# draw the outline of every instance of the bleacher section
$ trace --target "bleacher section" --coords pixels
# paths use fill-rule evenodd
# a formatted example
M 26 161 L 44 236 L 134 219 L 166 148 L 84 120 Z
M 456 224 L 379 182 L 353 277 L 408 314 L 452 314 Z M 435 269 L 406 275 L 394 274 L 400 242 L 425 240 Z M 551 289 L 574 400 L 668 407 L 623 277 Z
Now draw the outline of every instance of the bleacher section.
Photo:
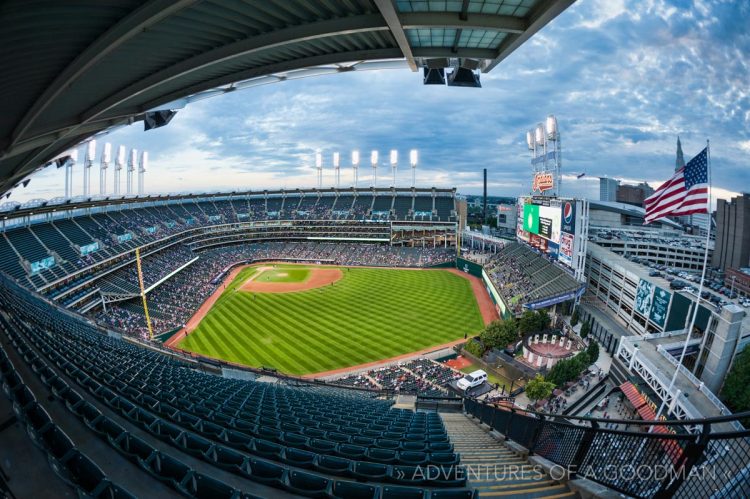
M 373 398 L 373 393 L 314 385 L 290 386 L 222 378 L 198 372 L 185 363 L 108 336 L 1 278 L 6 294 L 0 297 L 0 307 L 10 313 L 0 316 L 0 329 L 22 360 L 78 421 L 75 433 L 83 443 L 95 438 L 108 450 L 97 455 L 104 462 L 116 457 L 134 463 L 126 485 L 142 487 L 154 480 L 190 497 L 247 497 L 292 494 L 313 497 L 369 497 L 472 498 L 473 490 L 465 489 L 466 479 L 440 417 L 435 413 L 420 413 L 392 408 L 389 401 Z M 60 473 L 69 473 L 71 485 L 83 493 L 97 497 L 107 487 L 107 497 L 131 497 L 120 485 L 116 485 L 78 450 L 76 442 L 55 430 L 52 422 L 36 414 L 33 396 L 23 390 L 14 366 L 0 357 L 4 387 L 18 401 L 19 414 L 32 423 L 44 448 L 59 464 Z M 442 466 L 439 477 L 417 473 L 416 466 Z
M 346 231 L 365 239 L 387 241 L 389 237 L 387 222 L 415 220 L 445 224 L 442 230 L 449 230 L 455 220 L 453 192 L 444 190 L 435 194 L 431 191 L 393 190 L 374 191 L 368 190 L 346 192 L 290 191 L 271 195 L 233 196 L 218 199 L 189 197 L 175 201 L 146 200 L 142 203 L 113 204 L 105 202 L 81 215 L 74 216 L 63 207 L 59 210 L 48 211 L 49 219 L 11 224 L 7 219 L 0 247 L 0 268 L 26 286 L 42 291 L 63 286 L 69 287 L 70 282 L 64 283 L 68 276 L 82 269 L 90 271 L 92 266 L 150 243 L 169 244 L 177 241 L 170 239 L 199 230 L 207 231 L 217 225 L 234 234 L 215 243 L 234 242 L 243 232 L 243 227 L 234 224 L 274 219 L 300 221 L 350 221 L 361 225 L 344 227 Z M 312 227 L 306 230 L 321 233 L 330 232 L 337 238 L 349 235 L 338 228 Z M 80 248 L 94 244 L 99 247 L 82 256 Z M 44 261 L 51 267 L 37 268 L 32 272 L 31 265 Z M 195 247 L 194 236 L 183 242 Z M 375 220 L 382 224 L 366 224 Z M 437 210 L 431 210 L 434 202 Z
M 575 291 L 580 288 L 581 284 L 577 282 L 573 276 L 526 245 L 515 242 L 511 242 L 496 254 L 492 256 L 485 265 L 485 269 L 505 302 L 510 306 L 514 313 L 521 312 L 524 304 L 533 302 Z

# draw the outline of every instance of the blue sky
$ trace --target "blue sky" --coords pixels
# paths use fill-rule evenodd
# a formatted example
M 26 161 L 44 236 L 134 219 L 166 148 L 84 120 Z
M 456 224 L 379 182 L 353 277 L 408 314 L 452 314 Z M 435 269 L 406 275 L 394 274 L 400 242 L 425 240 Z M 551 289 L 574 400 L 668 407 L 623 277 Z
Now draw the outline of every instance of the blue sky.
M 149 151 L 150 165 L 145 190 L 155 193 L 315 186 L 314 151 L 320 149 L 328 166 L 333 150 L 342 152 L 342 165 L 348 165 L 351 149 L 361 150 L 360 185 L 369 185 L 369 150 L 379 149 L 382 168 L 379 185 L 384 186 L 389 149 L 398 149 L 402 166 L 397 184 L 409 185 L 408 150 L 419 148 L 418 184 L 458 188 L 463 194 L 481 191 L 481 168 L 489 168 L 490 194 L 515 196 L 530 191 L 529 159 L 524 133 L 551 112 L 558 116 L 563 143 L 563 195 L 598 197 L 598 176 L 611 176 L 629 181 L 648 181 L 655 185 L 673 173 L 676 136 L 680 135 L 687 160 L 699 152 L 710 138 L 715 196 L 726 197 L 750 187 L 750 59 L 750 1 L 580 0 L 487 75 L 482 75 L 482 89 L 423 86 L 420 74 L 401 69 L 321 76 L 259 87 L 197 102 L 180 111 L 169 126 L 144 133 L 141 123 L 116 131 L 103 140 Z M 62 171 L 48 170 L 36 176 L 28 189 L 15 191 L 10 200 L 62 196 Z M 351 185 L 350 168 L 342 169 L 342 184 Z M 323 184 L 333 185 L 332 169 L 327 168 Z M 80 168 L 75 176 L 75 195 L 81 192 Z M 588 176 L 576 181 L 575 174 L 583 172 Z

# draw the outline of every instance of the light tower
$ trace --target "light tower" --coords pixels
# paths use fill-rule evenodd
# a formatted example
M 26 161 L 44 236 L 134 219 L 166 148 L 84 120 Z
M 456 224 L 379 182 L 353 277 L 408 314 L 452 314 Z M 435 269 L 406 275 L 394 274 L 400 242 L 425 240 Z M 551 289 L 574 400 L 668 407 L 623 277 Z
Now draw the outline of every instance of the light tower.
M 90 171 L 95 159 L 96 145 L 96 141 L 97 140 L 93 139 L 88 142 L 87 147 L 84 163 L 83 190 L 83 195 L 87 197 L 90 193 Z
M 358 150 L 353 150 L 351 158 L 352 158 L 353 176 L 353 185 L 356 190 L 358 181 L 358 167 L 360 159 L 360 155 Z
M 416 149 L 412 149 L 410 152 L 410 163 L 412 171 L 412 188 L 416 187 L 415 186 L 416 169 L 418 160 L 418 153 Z
M 147 170 L 148 162 L 148 152 L 143 150 L 140 157 L 140 161 L 138 173 L 138 194 L 139 196 L 143 195 L 144 191 L 145 178 L 145 174 Z
M 378 152 L 377 150 L 373 150 L 372 152 L 371 150 L 371 165 L 373 173 L 372 176 L 372 187 L 376 187 L 377 181 L 377 172 L 378 156 Z
M 126 184 L 126 194 L 131 196 L 133 189 L 133 175 L 136 167 L 137 161 L 137 149 L 131 149 L 130 154 L 128 161 L 127 175 Z
M 544 195 L 548 192 L 554 196 L 559 196 L 561 192 L 561 140 L 557 120 L 554 115 L 548 115 L 545 123 L 538 123 L 535 129 L 527 131 L 526 137 L 528 149 L 532 152 L 532 172 L 533 178 L 532 191 L 538 190 L 540 195 Z
M 334 152 L 333 155 L 334 177 L 336 190 L 340 185 L 340 156 L 339 152 Z
M 317 183 L 318 189 L 322 189 L 322 155 L 320 151 L 321 150 L 317 150 L 315 154 L 315 164 L 317 171 Z
M 72 196 L 73 174 L 73 167 L 78 159 L 78 149 L 74 149 L 70 151 L 70 157 L 69 161 L 65 164 L 65 198 L 69 200 Z
M 395 187 L 396 185 L 396 178 L 398 158 L 398 151 L 394 149 L 390 151 L 390 163 L 392 171 L 392 186 Z
M 126 151 L 125 146 L 121 145 L 118 148 L 118 152 L 115 160 L 114 177 L 114 194 L 118 196 L 120 192 L 121 176 L 121 172 L 125 164 L 125 159 Z
M 110 143 L 106 143 L 105 142 L 100 160 L 100 195 L 106 195 L 107 186 L 106 177 L 106 172 L 109 165 L 111 161 L 111 150 L 112 148 Z

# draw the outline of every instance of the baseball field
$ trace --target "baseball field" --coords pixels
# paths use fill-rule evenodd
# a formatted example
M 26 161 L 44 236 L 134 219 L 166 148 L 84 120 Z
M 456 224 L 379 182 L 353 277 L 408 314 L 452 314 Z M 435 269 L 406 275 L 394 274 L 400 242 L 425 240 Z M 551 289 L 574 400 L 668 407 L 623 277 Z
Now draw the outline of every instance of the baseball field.
M 463 338 L 465 333 L 473 335 L 483 328 L 484 323 L 470 280 L 445 270 L 423 270 L 350 268 L 286 265 L 245 267 L 232 279 L 195 329 L 178 344 L 180 348 L 216 358 L 256 367 L 265 366 L 290 374 L 308 374 L 343 368 L 392 357 Z

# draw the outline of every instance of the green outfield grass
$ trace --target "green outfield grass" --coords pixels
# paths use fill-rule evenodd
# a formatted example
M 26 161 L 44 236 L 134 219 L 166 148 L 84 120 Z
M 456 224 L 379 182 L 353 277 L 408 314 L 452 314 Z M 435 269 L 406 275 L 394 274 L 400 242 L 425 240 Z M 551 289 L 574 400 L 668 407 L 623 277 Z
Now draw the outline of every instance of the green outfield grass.
M 333 285 L 295 293 L 250 293 L 235 290 L 258 270 L 250 267 L 241 271 L 195 330 L 180 343 L 180 347 L 194 352 L 251 366 L 267 366 L 292 374 L 306 374 L 345 367 L 387 358 L 463 338 L 465 333 L 474 334 L 483 329 L 483 321 L 469 280 L 443 270 L 424 271 L 356 268 L 342 269 L 344 277 Z M 277 279 L 306 279 L 310 274 L 306 268 L 279 265 L 273 272 Z M 258 277 L 262 281 L 268 271 Z

